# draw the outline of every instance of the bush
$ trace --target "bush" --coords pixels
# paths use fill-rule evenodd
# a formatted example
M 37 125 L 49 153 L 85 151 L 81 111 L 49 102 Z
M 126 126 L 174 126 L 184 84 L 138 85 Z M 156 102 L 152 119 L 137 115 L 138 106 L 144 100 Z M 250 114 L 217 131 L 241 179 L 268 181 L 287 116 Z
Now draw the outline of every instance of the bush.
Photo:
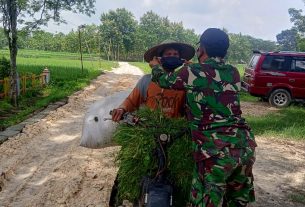
M 9 77 L 10 71 L 10 61 L 4 57 L 3 57 L 1 58 L 0 59 L 0 80 L 5 79 L 3 78 Z
M 0 103 L 0 110 L 1 108 L 0 112 L 2 109 L 3 111 L 7 111 L 13 108 L 11 104 L 5 100 L 1 100 Z

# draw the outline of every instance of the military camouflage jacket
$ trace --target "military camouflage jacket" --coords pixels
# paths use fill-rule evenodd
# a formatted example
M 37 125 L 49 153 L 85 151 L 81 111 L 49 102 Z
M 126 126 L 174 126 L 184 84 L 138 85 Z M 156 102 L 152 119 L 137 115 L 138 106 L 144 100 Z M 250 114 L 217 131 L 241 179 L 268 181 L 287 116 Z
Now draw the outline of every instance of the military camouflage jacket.
M 249 147 L 253 148 L 256 146 L 252 132 L 241 116 L 240 102 L 239 97 L 240 85 L 241 85 L 239 72 L 236 68 L 223 62 L 218 59 L 214 59 L 210 58 L 202 64 L 194 64 L 183 67 L 178 72 L 166 74 L 160 66 L 154 66 L 152 70 L 152 80 L 159 83 L 162 88 L 169 88 L 186 91 L 187 107 L 187 117 L 190 122 L 190 127 L 192 131 L 192 136 L 196 146 L 197 156 L 195 152 L 195 159 L 198 161 L 219 153 L 220 150 L 225 147 L 240 148 L 245 148 Z

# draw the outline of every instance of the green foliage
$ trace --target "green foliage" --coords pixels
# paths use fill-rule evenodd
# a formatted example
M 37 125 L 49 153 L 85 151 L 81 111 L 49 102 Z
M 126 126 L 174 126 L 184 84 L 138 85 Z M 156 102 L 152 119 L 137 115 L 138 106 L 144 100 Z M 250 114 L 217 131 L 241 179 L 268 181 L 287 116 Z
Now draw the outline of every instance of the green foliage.
M 191 137 L 185 134 L 184 136 L 174 141 L 173 145 L 169 148 L 168 152 L 169 162 L 168 166 L 170 174 L 170 178 L 175 182 L 175 184 L 179 190 L 178 195 L 174 195 L 176 203 L 174 206 L 179 206 L 184 207 L 189 198 L 191 186 L 192 177 L 195 166 L 192 156 L 192 144 Z
M 1 110 L 6 111 L 12 109 L 12 105 L 7 102 L 8 101 L 2 100 L 0 102 L 0 111 L 3 111 Z
M 4 56 L 0 58 L 0 80 L 5 79 L 3 78 L 9 77 L 10 71 L 10 63 L 8 59 L 7 60 Z
M 275 42 L 254 38 L 248 35 L 236 34 L 231 34 L 230 32 L 229 36 L 230 40 L 230 48 L 229 46 L 227 57 L 226 57 L 229 62 L 236 64 L 243 64 L 248 63 L 252 55 L 252 51 L 254 50 L 267 51 L 274 51 L 278 50 L 278 48 Z
M 8 45 L 7 42 L 7 38 L 6 38 L 4 33 L 3 28 L 0 27 L 0 49 L 1 49 L 7 46 Z
M 157 161 L 152 155 L 153 149 L 156 147 L 155 136 L 162 133 L 171 135 L 173 143 L 168 149 L 168 168 L 170 173 L 170 177 L 175 183 L 180 190 L 185 202 L 188 197 L 194 164 L 193 165 L 192 152 L 192 146 L 190 136 L 177 137 L 188 124 L 186 120 L 181 118 L 177 119 L 166 118 L 159 110 L 153 111 L 147 108 L 143 108 L 136 112 L 139 117 L 144 119 L 143 125 L 137 125 L 133 127 L 121 124 L 114 135 L 114 140 L 122 147 L 117 157 L 117 160 L 120 166 L 118 174 L 119 184 L 119 194 L 121 199 L 127 199 L 131 201 L 139 197 L 140 189 L 140 182 L 143 176 L 147 175 L 155 176 L 157 165 Z
M 239 63 L 246 63 L 252 54 L 250 41 L 247 38 L 247 37 L 240 34 L 229 34 L 230 42 L 230 46 L 228 50 L 227 58 L 232 62 Z
M 61 11 L 69 11 L 82 13 L 90 16 L 90 15 L 94 13 L 94 8 L 95 0 L 73 0 L 57 1 L 55 4 L 53 0 L 43 0 L 45 1 L 39 0 L 34 1 L 24 0 L 16 1 L 18 13 L 20 17 L 18 23 L 23 23 L 26 27 L 31 28 L 37 28 L 42 25 L 46 25 L 48 21 L 52 20 L 58 23 L 65 22 L 61 15 Z M 25 20 L 20 18 L 27 15 L 29 21 L 25 21 Z M 4 7 L 5 1 L 0 2 L 1 8 L 7 8 Z M 37 14 L 39 14 L 39 18 L 37 18 Z M 1 14 L 1 9 L 0 12 Z
M 102 57 L 108 60 L 142 61 L 144 52 L 151 47 L 167 39 L 188 43 L 196 47 L 200 36 L 192 29 L 186 29 L 181 22 L 171 22 L 168 17 L 162 17 L 152 11 L 148 11 L 141 17 L 139 23 L 132 13 L 124 8 L 117 8 L 119 9 L 109 11 L 101 15 L 101 25 L 85 25 L 81 30 L 81 37 L 83 49 L 83 53 L 88 57 Z M 67 34 L 60 33 L 54 34 L 39 30 L 30 32 L 26 30 L 19 30 L 18 43 L 19 48 L 63 52 L 70 52 L 74 53 L 79 52 L 79 42 L 78 31 L 73 30 Z M 244 63 L 248 62 L 253 50 L 273 51 L 277 50 L 277 46 L 275 42 L 258 39 L 247 35 L 237 34 L 229 34 L 231 42 L 228 54 L 228 60 L 233 63 Z M 1 40 L 1 29 L 0 31 L 0 42 Z
M 289 14 L 291 18 L 290 19 L 293 24 L 294 24 L 295 30 L 296 28 L 298 32 L 303 33 L 305 32 L 305 17 L 303 14 L 302 16 L 302 11 L 301 9 L 297 10 L 299 9 L 290 8 L 288 11 Z
M 289 30 L 284 30 L 279 34 L 276 37 L 279 44 L 281 48 L 279 49 L 286 51 L 296 51 L 297 47 L 297 42 L 298 34 L 296 29 L 291 29 Z
M 305 52 L 305 38 L 299 38 L 297 44 L 298 50 L 302 52 Z
M 302 14 L 303 11 L 301 9 L 289 8 L 288 12 L 290 16 L 290 20 L 293 24 L 293 27 L 290 29 L 284 30 L 279 34 L 277 36 L 277 40 L 281 47 L 281 50 L 295 50 L 304 52 L 305 50 L 305 42 L 303 37 L 305 33 L 305 15 Z
M 143 49 L 142 56 L 145 51 L 151 47 L 156 45 L 160 43 L 165 40 L 170 39 L 181 42 L 185 42 L 195 46 L 199 39 L 199 36 L 193 31 L 195 30 L 185 29 L 182 22 L 173 22 L 169 21 L 168 17 L 161 17 L 157 14 L 152 11 L 147 11 L 140 19 L 139 30 L 142 35 L 141 37 L 145 40 L 141 43 L 143 44 Z

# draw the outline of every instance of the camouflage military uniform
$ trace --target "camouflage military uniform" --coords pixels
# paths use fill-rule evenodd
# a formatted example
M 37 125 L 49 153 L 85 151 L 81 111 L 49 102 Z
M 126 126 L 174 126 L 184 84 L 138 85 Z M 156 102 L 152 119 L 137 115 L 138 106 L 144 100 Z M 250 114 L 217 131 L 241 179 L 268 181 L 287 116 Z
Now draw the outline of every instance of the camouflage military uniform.
M 210 58 L 202 64 L 193 64 L 183 68 L 176 73 L 165 74 L 159 66 L 154 66 L 152 71 L 153 77 L 153 81 L 158 82 L 161 87 L 186 91 L 187 107 L 187 115 L 192 133 L 192 137 L 194 153 L 194 158 L 196 162 L 196 170 L 194 170 L 194 175 L 191 192 L 191 202 L 193 206 L 208 207 L 220 206 L 223 201 L 223 206 L 244 206 L 249 202 L 254 201 L 254 194 L 252 168 L 255 158 L 254 152 L 256 145 L 252 132 L 241 115 L 239 96 L 240 84 L 240 76 L 236 68 L 221 61 L 215 58 Z

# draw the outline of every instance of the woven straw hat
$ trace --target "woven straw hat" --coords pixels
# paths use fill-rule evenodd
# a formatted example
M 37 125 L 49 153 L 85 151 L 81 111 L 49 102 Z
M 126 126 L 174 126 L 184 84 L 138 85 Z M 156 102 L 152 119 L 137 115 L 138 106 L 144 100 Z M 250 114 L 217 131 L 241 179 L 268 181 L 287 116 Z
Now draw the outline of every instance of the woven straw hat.
M 191 45 L 184 43 L 177 42 L 172 40 L 166 40 L 161 43 L 147 50 L 144 55 L 144 59 L 146 62 L 150 62 L 153 58 L 154 56 L 158 57 L 162 56 L 162 54 L 165 49 L 170 48 L 176 49 L 179 51 L 180 57 L 181 58 L 186 60 L 190 60 L 194 55 L 195 53 L 195 49 Z

